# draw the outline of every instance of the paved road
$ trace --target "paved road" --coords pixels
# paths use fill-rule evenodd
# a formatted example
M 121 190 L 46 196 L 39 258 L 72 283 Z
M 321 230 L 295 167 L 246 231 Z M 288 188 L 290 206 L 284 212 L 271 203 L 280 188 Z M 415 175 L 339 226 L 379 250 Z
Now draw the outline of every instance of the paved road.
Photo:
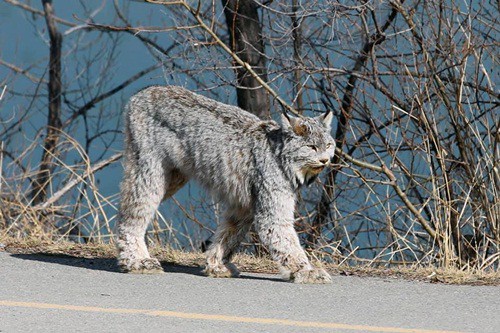
M 35 255 L 16 255 L 0 252 L 0 332 L 251 332 L 430 332 L 453 331 L 478 332 L 500 332 L 500 287 L 453 286 L 371 278 L 335 276 L 333 285 L 298 285 L 282 282 L 275 276 L 267 275 L 245 274 L 240 279 L 212 279 L 201 276 L 199 268 L 166 266 L 168 273 L 161 275 L 134 275 L 117 273 L 114 261 L 106 259 L 83 259 Z

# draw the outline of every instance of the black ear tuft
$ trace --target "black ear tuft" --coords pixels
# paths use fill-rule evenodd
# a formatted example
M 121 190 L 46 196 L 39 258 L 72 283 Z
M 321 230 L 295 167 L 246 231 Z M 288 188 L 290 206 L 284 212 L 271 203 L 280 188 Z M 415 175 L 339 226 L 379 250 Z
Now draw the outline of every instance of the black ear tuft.
M 330 130 L 331 128 L 332 123 L 333 119 L 333 112 L 330 111 L 332 110 L 327 110 L 323 115 L 319 116 L 324 126 Z

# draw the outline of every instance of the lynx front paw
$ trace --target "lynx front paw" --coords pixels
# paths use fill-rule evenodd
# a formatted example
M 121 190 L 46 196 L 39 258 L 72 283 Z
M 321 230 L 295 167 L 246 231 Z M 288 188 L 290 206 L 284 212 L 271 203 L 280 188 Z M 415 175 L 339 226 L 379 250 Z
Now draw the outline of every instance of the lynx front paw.
M 118 263 L 121 271 L 126 273 L 145 274 L 160 274 L 164 272 L 162 267 L 160 263 L 157 259 L 153 258 L 146 258 L 144 259 L 138 259 L 134 260 L 128 259 L 121 259 Z
M 319 268 L 312 269 L 306 269 L 298 271 L 290 275 L 290 280 L 295 283 L 304 284 L 327 284 L 332 282 L 331 276 L 323 269 Z
M 211 266 L 207 266 L 204 271 L 205 274 L 210 277 L 219 278 L 224 278 L 239 277 L 240 273 L 234 264 L 230 263 L 223 265 Z

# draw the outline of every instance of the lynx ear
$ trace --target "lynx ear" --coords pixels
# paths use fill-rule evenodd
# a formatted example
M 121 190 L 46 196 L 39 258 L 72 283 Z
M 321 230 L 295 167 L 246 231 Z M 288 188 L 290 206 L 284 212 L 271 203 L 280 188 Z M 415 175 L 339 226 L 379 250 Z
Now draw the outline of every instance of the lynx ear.
M 318 118 L 328 130 L 329 132 L 331 129 L 331 127 L 333 119 L 333 112 L 332 112 L 329 110 L 327 110 L 324 114 L 318 117 Z
M 292 126 L 291 122 L 292 120 L 290 119 L 291 117 L 284 113 L 281 113 L 281 122 L 283 129 L 287 130 L 291 130 Z
M 292 131 L 297 135 L 302 136 L 306 136 L 309 132 L 307 125 L 304 124 L 300 118 L 290 116 L 282 114 L 281 116 L 282 124 L 283 129 L 290 131 Z

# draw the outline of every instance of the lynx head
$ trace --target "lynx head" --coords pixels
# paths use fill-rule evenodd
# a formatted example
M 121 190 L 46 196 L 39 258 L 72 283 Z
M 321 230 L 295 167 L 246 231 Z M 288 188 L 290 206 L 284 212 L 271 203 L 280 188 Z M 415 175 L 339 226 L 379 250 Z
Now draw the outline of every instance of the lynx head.
M 316 117 L 302 117 L 298 118 L 284 115 L 282 115 L 282 125 L 283 139 L 282 158 L 284 165 L 291 177 L 294 177 L 294 182 L 299 186 L 304 184 L 310 185 L 325 168 L 330 164 L 335 152 L 335 142 L 330 133 L 333 116 L 332 112 L 328 112 L 323 115 Z

